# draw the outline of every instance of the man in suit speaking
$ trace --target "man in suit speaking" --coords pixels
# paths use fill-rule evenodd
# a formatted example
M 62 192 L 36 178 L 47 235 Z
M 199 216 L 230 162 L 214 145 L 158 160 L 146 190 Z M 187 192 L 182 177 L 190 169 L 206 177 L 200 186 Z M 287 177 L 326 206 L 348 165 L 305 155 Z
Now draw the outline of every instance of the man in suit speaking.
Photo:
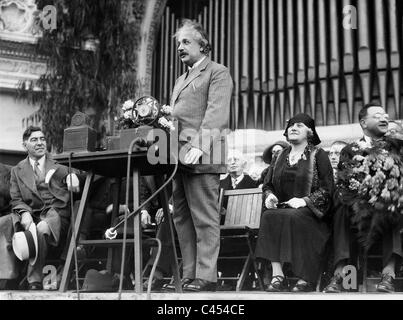
M 217 280 L 217 260 L 220 244 L 220 216 L 218 208 L 219 186 L 220 173 L 225 173 L 225 156 L 222 152 L 226 146 L 224 133 L 228 127 L 233 81 L 227 68 L 210 60 L 209 56 L 210 46 L 207 35 L 200 24 L 185 19 L 175 35 L 178 45 L 177 49 L 180 59 L 188 68 L 187 72 L 177 79 L 171 98 L 172 114 L 178 120 L 179 140 L 180 151 L 179 156 L 180 161 L 183 165 L 173 181 L 173 198 L 174 208 L 173 219 L 178 235 L 183 261 L 183 278 L 181 283 L 185 291 L 197 292 L 202 291 L 215 291 Z M 212 155 L 218 154 L 222 157 L 215 157 L 212 161 Z

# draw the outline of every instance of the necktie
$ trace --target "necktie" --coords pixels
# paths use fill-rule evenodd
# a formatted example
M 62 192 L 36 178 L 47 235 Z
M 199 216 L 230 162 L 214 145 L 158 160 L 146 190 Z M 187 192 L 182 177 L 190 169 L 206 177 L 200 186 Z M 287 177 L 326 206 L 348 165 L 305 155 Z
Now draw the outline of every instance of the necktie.
M 36 160 L 34 164 L 34 168 L 35 180 L 38 182 L 40 182 L 44 180 L 44 176 L 42 172 L 39 167 L 39 162 L 37 161 Z
M 189 69 L 186 73 L 185 80 L 188 78 L 190 71 Z
M 232 185 L 233 189 L 236 189 L 237 182 L 236 179 L 233 179 L 232 181 Z

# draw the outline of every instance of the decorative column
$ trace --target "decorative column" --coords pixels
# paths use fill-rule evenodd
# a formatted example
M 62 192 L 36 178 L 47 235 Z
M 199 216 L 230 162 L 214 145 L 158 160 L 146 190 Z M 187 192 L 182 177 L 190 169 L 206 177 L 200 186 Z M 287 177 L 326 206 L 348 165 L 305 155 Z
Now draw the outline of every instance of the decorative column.
M 30 60 L 34 57 L 34 45 L 41 35 L 35 21 L 38 11 L 34 0 L 0 0 L 0 90 L 16 90 L 20 80 L 36 80 L 46 69 L 46 64 L 41 60 L 34 61 Z

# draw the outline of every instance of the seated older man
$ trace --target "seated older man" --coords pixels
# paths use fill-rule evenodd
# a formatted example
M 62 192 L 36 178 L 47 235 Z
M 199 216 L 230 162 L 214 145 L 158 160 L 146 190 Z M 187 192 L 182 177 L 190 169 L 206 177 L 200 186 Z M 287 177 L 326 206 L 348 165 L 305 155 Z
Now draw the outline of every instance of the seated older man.
M 333 174 L 336 181 L 336 179 L 337 173 L 340 156 L 342 150 L 347 144 L 346 142 L 342 141 L 336 141 L 331 144 L 329 152 L 329 159 L 333 170 Z
M 244 172 L 247 162 L 244 156 L 240 151 L 236 150 L 232 150 L 228 152 L 227 165 L 227 170 L 228 174 L 226 178 L 220 181 L 220 188 L 227 190 L 240 189 L 253 188 L 257 187 L 256 181 L 252 179 L 249 175 Z

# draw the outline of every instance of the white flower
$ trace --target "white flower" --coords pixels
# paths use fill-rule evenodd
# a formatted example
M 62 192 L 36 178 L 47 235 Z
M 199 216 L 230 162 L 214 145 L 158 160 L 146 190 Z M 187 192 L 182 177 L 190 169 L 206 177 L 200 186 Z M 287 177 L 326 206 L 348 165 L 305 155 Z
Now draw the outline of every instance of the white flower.
M 370 143 L 369 145 L 366 141 L 360 141 L 362 140 L 356 142 L 357 146 L 358 144 L 359 149 L 361 149 L 362 150 L 370 147 Z
M 175 130 L 175 126 L 174 128 L 172 121 L 167 120 L 165 117 L 161 117 L 160 119 L 159 117 L 158 123 L 162 126 L 168 128 L 169 128 L 170 131 L 174 131 Z
M 133 108 L 134 104 L 135 103 L 131 100 L 128 100 L 124 102 L 122 109 L 123 110 L 125 111 Z
M 366 158 L 361 155 L 355 155 L 353 158 L 353 160 L 360 161 L 360 162 L 366 160 L 364 159 Z
M 127 110 L 125 111 L 124 112 L 123 117 L 126 119 L 131 119 L 132 114 L 132 110 Z
M 168 105 L 163 105 L 161 108 L 162 113 L 163 113 L 167 115 L 168 115 L 172 114 L 173 108 Z

